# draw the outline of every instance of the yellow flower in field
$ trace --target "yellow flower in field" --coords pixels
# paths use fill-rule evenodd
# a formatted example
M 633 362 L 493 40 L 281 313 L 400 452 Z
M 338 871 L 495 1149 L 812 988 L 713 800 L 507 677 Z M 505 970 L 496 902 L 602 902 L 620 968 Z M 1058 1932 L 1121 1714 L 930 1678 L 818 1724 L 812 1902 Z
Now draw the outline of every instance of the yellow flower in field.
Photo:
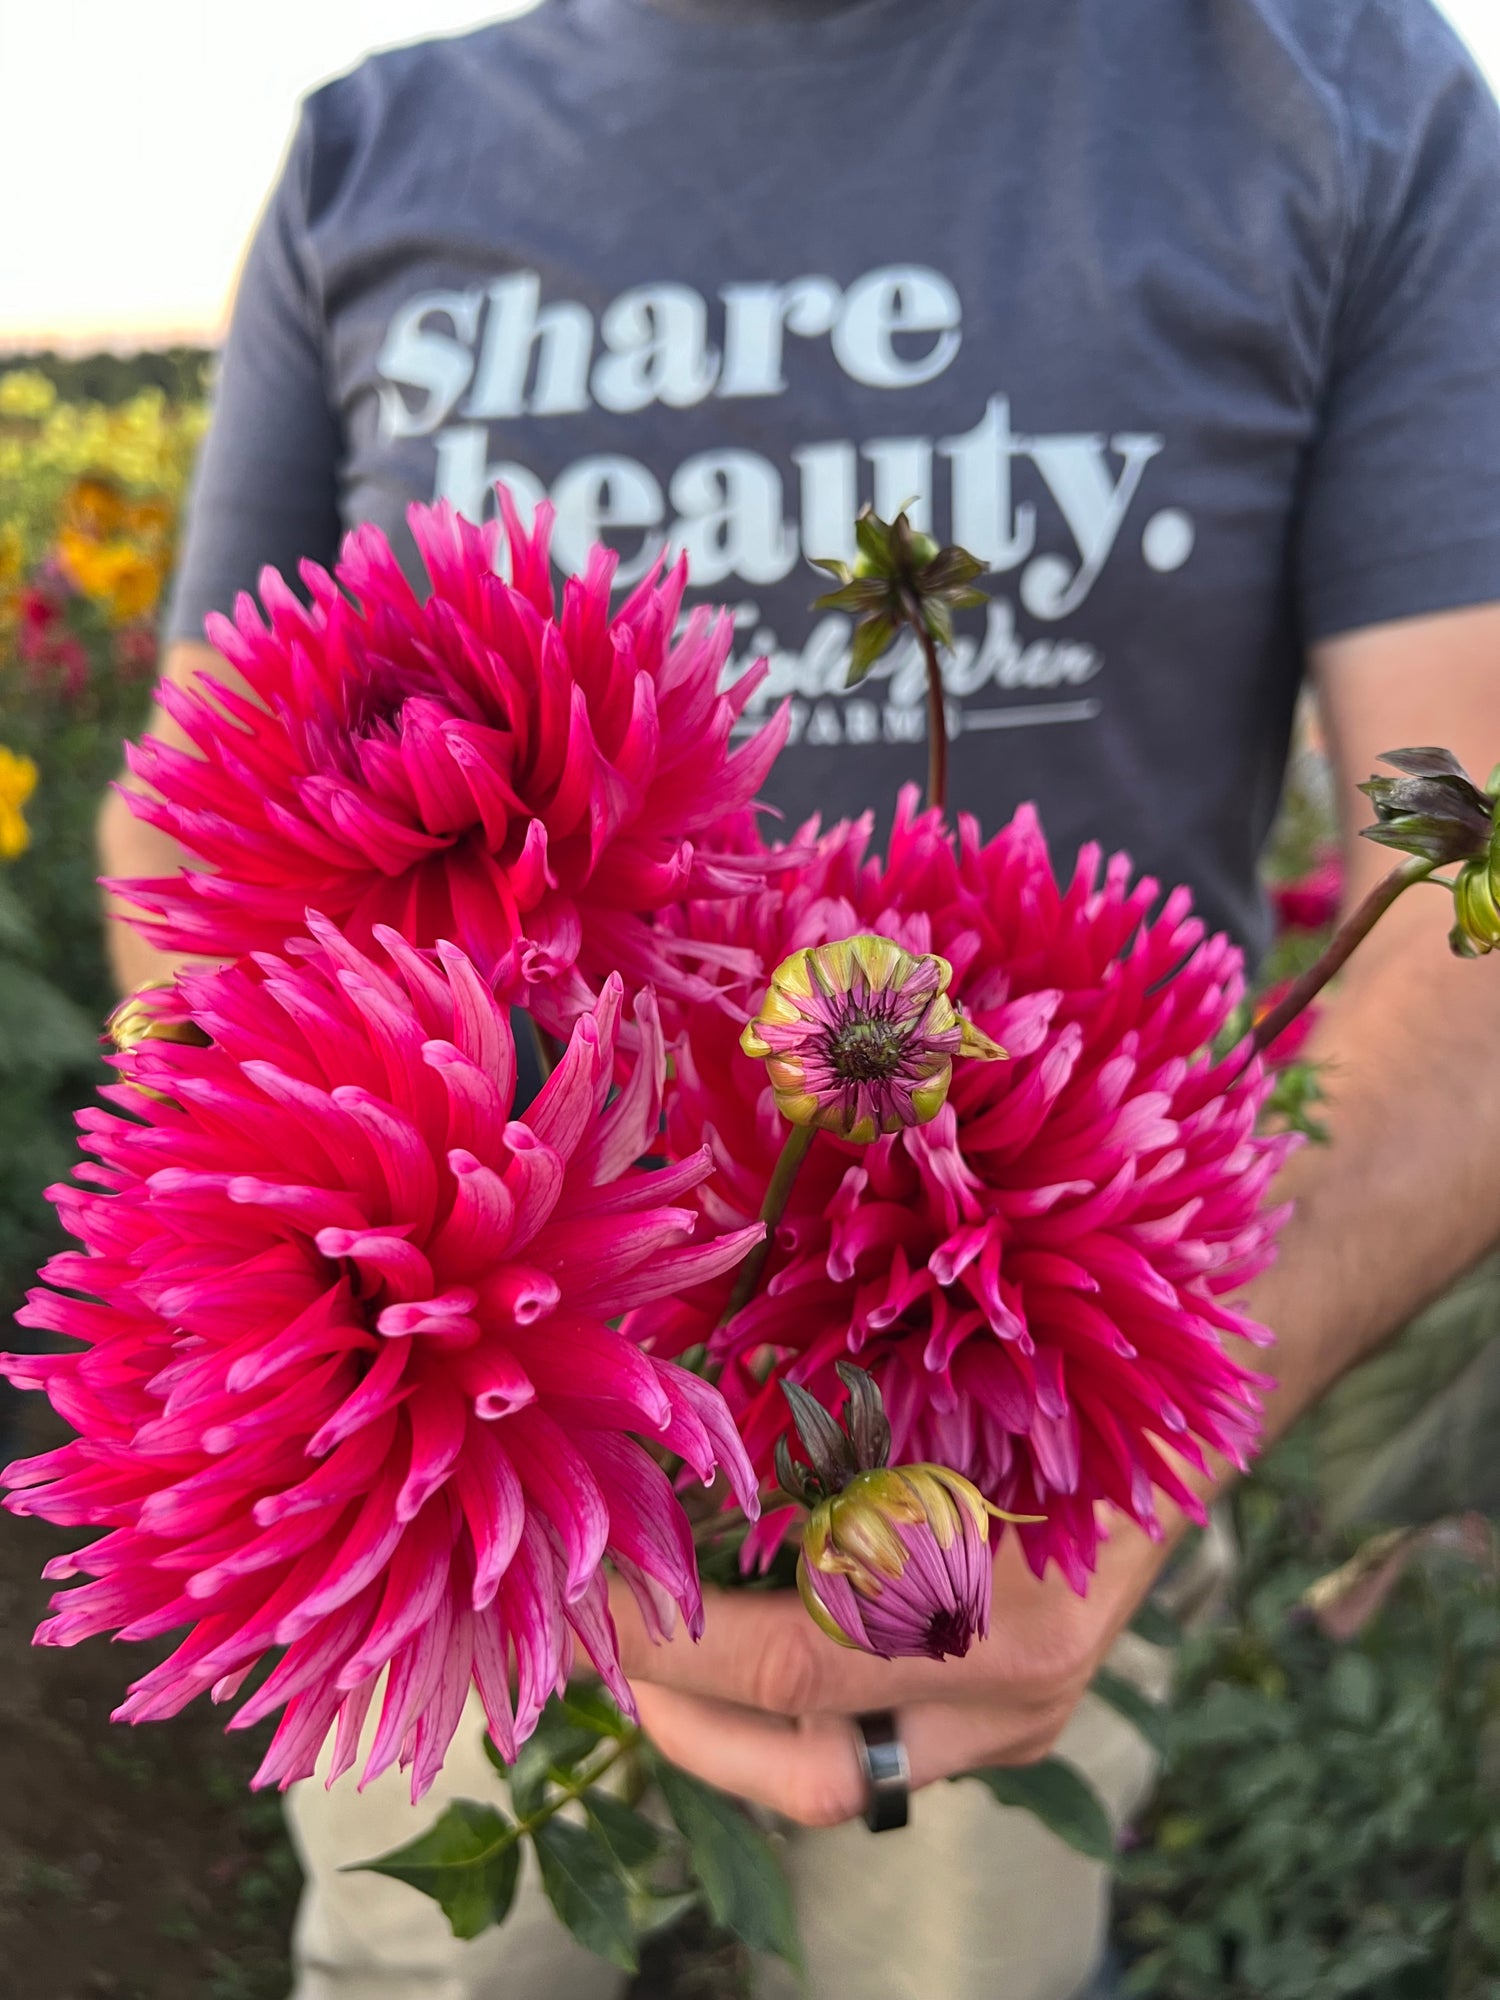
M 0 373 L 0 418 L 39 421 L 49 414 L 57 401 L 57 391 L 50 379 L 39 371 L 18 369 Z
M 106 606 L 113 622 L 124 623 L 142 617 L 155 608 L 165 573 L 162 562 L 125 539 L 96 540 L 77 528 L 66 527 L 60 530 L 55 546 L 59 564 L 71 582 L 83 594 Z
M 0 745 L 0 859 L 13 860 L 26 851 L 30 841 L 30 833 L 22 810 L 35 789 L 38 777 L 37 767 L 32 759 Z

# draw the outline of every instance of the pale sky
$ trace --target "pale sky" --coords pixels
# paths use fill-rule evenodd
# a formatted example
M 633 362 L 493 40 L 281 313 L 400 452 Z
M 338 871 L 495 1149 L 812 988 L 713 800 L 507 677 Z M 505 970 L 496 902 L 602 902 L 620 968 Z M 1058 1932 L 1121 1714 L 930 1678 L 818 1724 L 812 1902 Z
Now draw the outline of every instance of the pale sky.
M 0 215 L 0 347 L 59 342 L 87 345 L 152 343 L 173 335 L 210 338 L 220 327 L 243 245 L 275 173 L 301 92 L 378 47 L 521 10 L 516 0 L 258 0 L 250 7 L 185 0 L 0 0 L 0 73 L 6 84 L 0 127 L 0 186 L 10 190 Z M 1500 0 L 1443 0 L 1492 76 L 1500 85 Z

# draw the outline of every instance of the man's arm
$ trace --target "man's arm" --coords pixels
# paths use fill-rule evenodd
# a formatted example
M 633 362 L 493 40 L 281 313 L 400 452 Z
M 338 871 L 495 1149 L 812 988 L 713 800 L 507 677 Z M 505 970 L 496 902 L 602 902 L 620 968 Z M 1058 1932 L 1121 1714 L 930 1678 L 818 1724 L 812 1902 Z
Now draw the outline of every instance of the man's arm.
M 108 878 L 148 878 L 173 874 L 189 863 L 179 843 L 168 834 L 134 816 L 120 789 L 142 791 L 141 783 L 127 771 L 103 799 L 96 821 L 96 844 L 101 873 Z M 105 893 L 106 944 L 116 985 L 122 994 L 167 975 L 187 960 L 180 954 L 168 954 L 145 942 L 121 917 L 127 906 L 118 896 Z M 209 645 L 200 641 L 178 641 L 167 649 L 162 676 L 184 687 L 206 671 L 234 685 L 238 678 Z M 154 705 L 143 731 L 177 747 L 190 748 L 181 729 L 159 705 Z
M 1331 1147 L 1305 1147 L 1289 1164 L 1275 1193 L 1297 1200 L 1276 1264 L 1249 1289 L 1247 1307 L 1279 1335 L 1268 1365 L 1279 1381 L 1268 1408 L 1268 1436 L 1278 1435 L 1339 1376 L 1395 1332 L 1500 1235 L 1500 963 L 1456 961 L 1445 946 L 1452 905 L 1442 889 L 1420 886 L 1398 903 L 1325 1005 L 1313 1049 L 1325 1062 Z M 810 1825 L 853 1818 L 865 1801 L 848 1715 L 895 1707 L 918 1785 L 983 1765 L 1029 1762 L 1047 1754 L 1105 1655 L 1152 1584 L 1167 1551 L 1123 1520 L 1114 1525 L 1089 1597 L 1079 1601 L 1054 1573 L 1038 1584 L 1008 1540 L 997 1562 L 991 1638 L 959 1662 L 883 1661 L 848 1652 L 821 1636 L 795 1597 L 732 1593 L 712 1598 L 704 1642 L 652 1645 L 626 1592 L 615 1593 L 623 1654 L 647 1727 L 666 1755 L 714 1783 Z M 1312 658 L 1333 749 L 1353 900 L 1393 862 L 1356 832 L 1371 816 L 1354 788 L 1384 750 L 1411 744 L 1446 744 L 1481 778 L 1500 753 L 1500 604 L 1366 630 L 1319 645 Z

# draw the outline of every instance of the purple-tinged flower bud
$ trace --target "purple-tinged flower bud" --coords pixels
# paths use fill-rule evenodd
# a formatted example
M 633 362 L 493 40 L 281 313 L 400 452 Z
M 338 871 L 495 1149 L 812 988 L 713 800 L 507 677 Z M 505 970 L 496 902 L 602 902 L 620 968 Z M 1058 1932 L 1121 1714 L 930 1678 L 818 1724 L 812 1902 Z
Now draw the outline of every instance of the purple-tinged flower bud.
M 782 1381 L 810 1466 L 793 1462 L 785 1438 L 778 1441 L 776 1459 L 781 1486 L 810 1509 L 798 1562 L 798 1588 L 806 1608 L 820 1629 L 838 1643 L 883 1657 L 962 1657 L 988 1630 L 992 1592 L 990 1521 L 1036 1520 L 1003 1512 L 962 1475 L 936 1464 L 886 1466 L 892 1436 L 874 1379 L 852 1364 L 840 1363 L 837 1371 L 849 1392 L 842 1425 L 801 1386 Z
M 793 953 L 775 969 L 761 1009 L 740 1038 L 746 1054 L 765 1061 L 779 1109 L 792 1124 L 817 1127 L 861 1143 L 935 1117 L 947 1098 L 954 1058 L 1003 1059 L 1005 1051 L 959 1014 L 946 995 L 953 969 L 941 956 L 913 956 L 888 938 L 866 934 Z
M 814 1507 L 805 1528 L 797 1575 L 802 1600 L 819 1628 L 838 1642 L 886 1658 L 964 1656 L 975 1639 L 987 1636 L 992 1592 L 989 1517 L 994 1510 L 962 1475 L 935 1465 L 921 1464 L 856 1473 L 842 1491 Z

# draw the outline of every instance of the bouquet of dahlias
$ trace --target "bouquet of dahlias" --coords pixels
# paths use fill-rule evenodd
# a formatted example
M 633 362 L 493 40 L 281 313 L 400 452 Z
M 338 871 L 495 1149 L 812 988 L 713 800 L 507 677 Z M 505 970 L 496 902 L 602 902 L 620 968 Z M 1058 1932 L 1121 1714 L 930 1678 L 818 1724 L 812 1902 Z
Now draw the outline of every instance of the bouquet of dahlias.
M 183 1636 L 118 1711 L 133 1722 L 240 1697 L 236 1725 L 281 1713 L 258 1783 L 307 1779 L 331 1738 L 330 1778 L 402 1766 L 424 1794 L 475 1690 L 513 1809 L 463 1804 L 380 1868 L 437 1896 L 462 1936 L 505 1917 L 527 1838 L 564 1921 L 624 1965 L 639 1934 L 684 1905 L 659 1828 L 597 1780 L 621 1762 L 657 1781 L 711 1911 L 757 1946 L 795 1950 L 774 1870 L 749 1820 L 642 1744 L 618 1657 L 606 1579 L 631 1591 L 652 1634 L 702 1630 L 700 1570 L 796 1572 L 809 1613 L 830 1636 L 880 1654 L 959 1655 L 986 1632 L 996 1537 L 1085 1592 L 1110 1509 L 1156 1533 L 1156 1493 L 1200 1511 L 1176 1466 L 1252 1452 L 1261 1384 L 1222 1338 L 1268 1339 L 1232 1299 L 1272 1255 L 1281 1214 L 1266 1192 L 1295 1135 L 1257 1128 L 1272 1082 L 1260 1055 L 1328 974 L 1326 956 L 1247 1034 L 1240 953 L 1117 857 L 1086 849 L 1061 881 L 1029 807 L 993 836 L 944 814 L 940 654 L 979 565 L 869 516 L 833 602 L 857 612 L 856 674 L 909 622 L 932 676 L 930 801 L 904 793 L 883 854 L 866 819 L 767 843 L 750 808 L 788 728 L 735 729 L 764 666 L 723 687 L 728 619 L 682 608 L 685 568 L 654 574 L 613 611 L 607 551 L 554 596 L 545 508 L 527 531 L 502 494 L 503 529 L 419 507 L 412 522 L 432 587 L 420 599 L 375 531 L 352 533 L 336 575 L 305 565 L 306 603 L 273 573 L 209 634 L 237 678 L 161 690 L 192 751 L 148 740 L 130 751 L 135 811 L 179 840 L 196 865 L 171 878 L 117 884 L 151 943 L 218 963 L 132 997 L 112 1019 L 115 1080 L 79 1119 L 86 1159 L 52 1196 L 78 1247 L 52 1259 L 21 1317 L 67 1345 L 3 1361 L 12 1383 L 44 1391 L 78 1436 L 5 1474 L 10 1510 L 101 1532 L 48 1571 L 67 1583 L 38 1641 Z M 1371 787 L 1402 886 L 1450 861 L 1468 947 L 1500 941 L 1495 803 L 1438 752 L 1417 752 Z M 521 1097 L 515 1023 L 534 1036 L 546 1081 Z M 1340 935 L 1342 955 L 1379 912 L 1371 903 Z

